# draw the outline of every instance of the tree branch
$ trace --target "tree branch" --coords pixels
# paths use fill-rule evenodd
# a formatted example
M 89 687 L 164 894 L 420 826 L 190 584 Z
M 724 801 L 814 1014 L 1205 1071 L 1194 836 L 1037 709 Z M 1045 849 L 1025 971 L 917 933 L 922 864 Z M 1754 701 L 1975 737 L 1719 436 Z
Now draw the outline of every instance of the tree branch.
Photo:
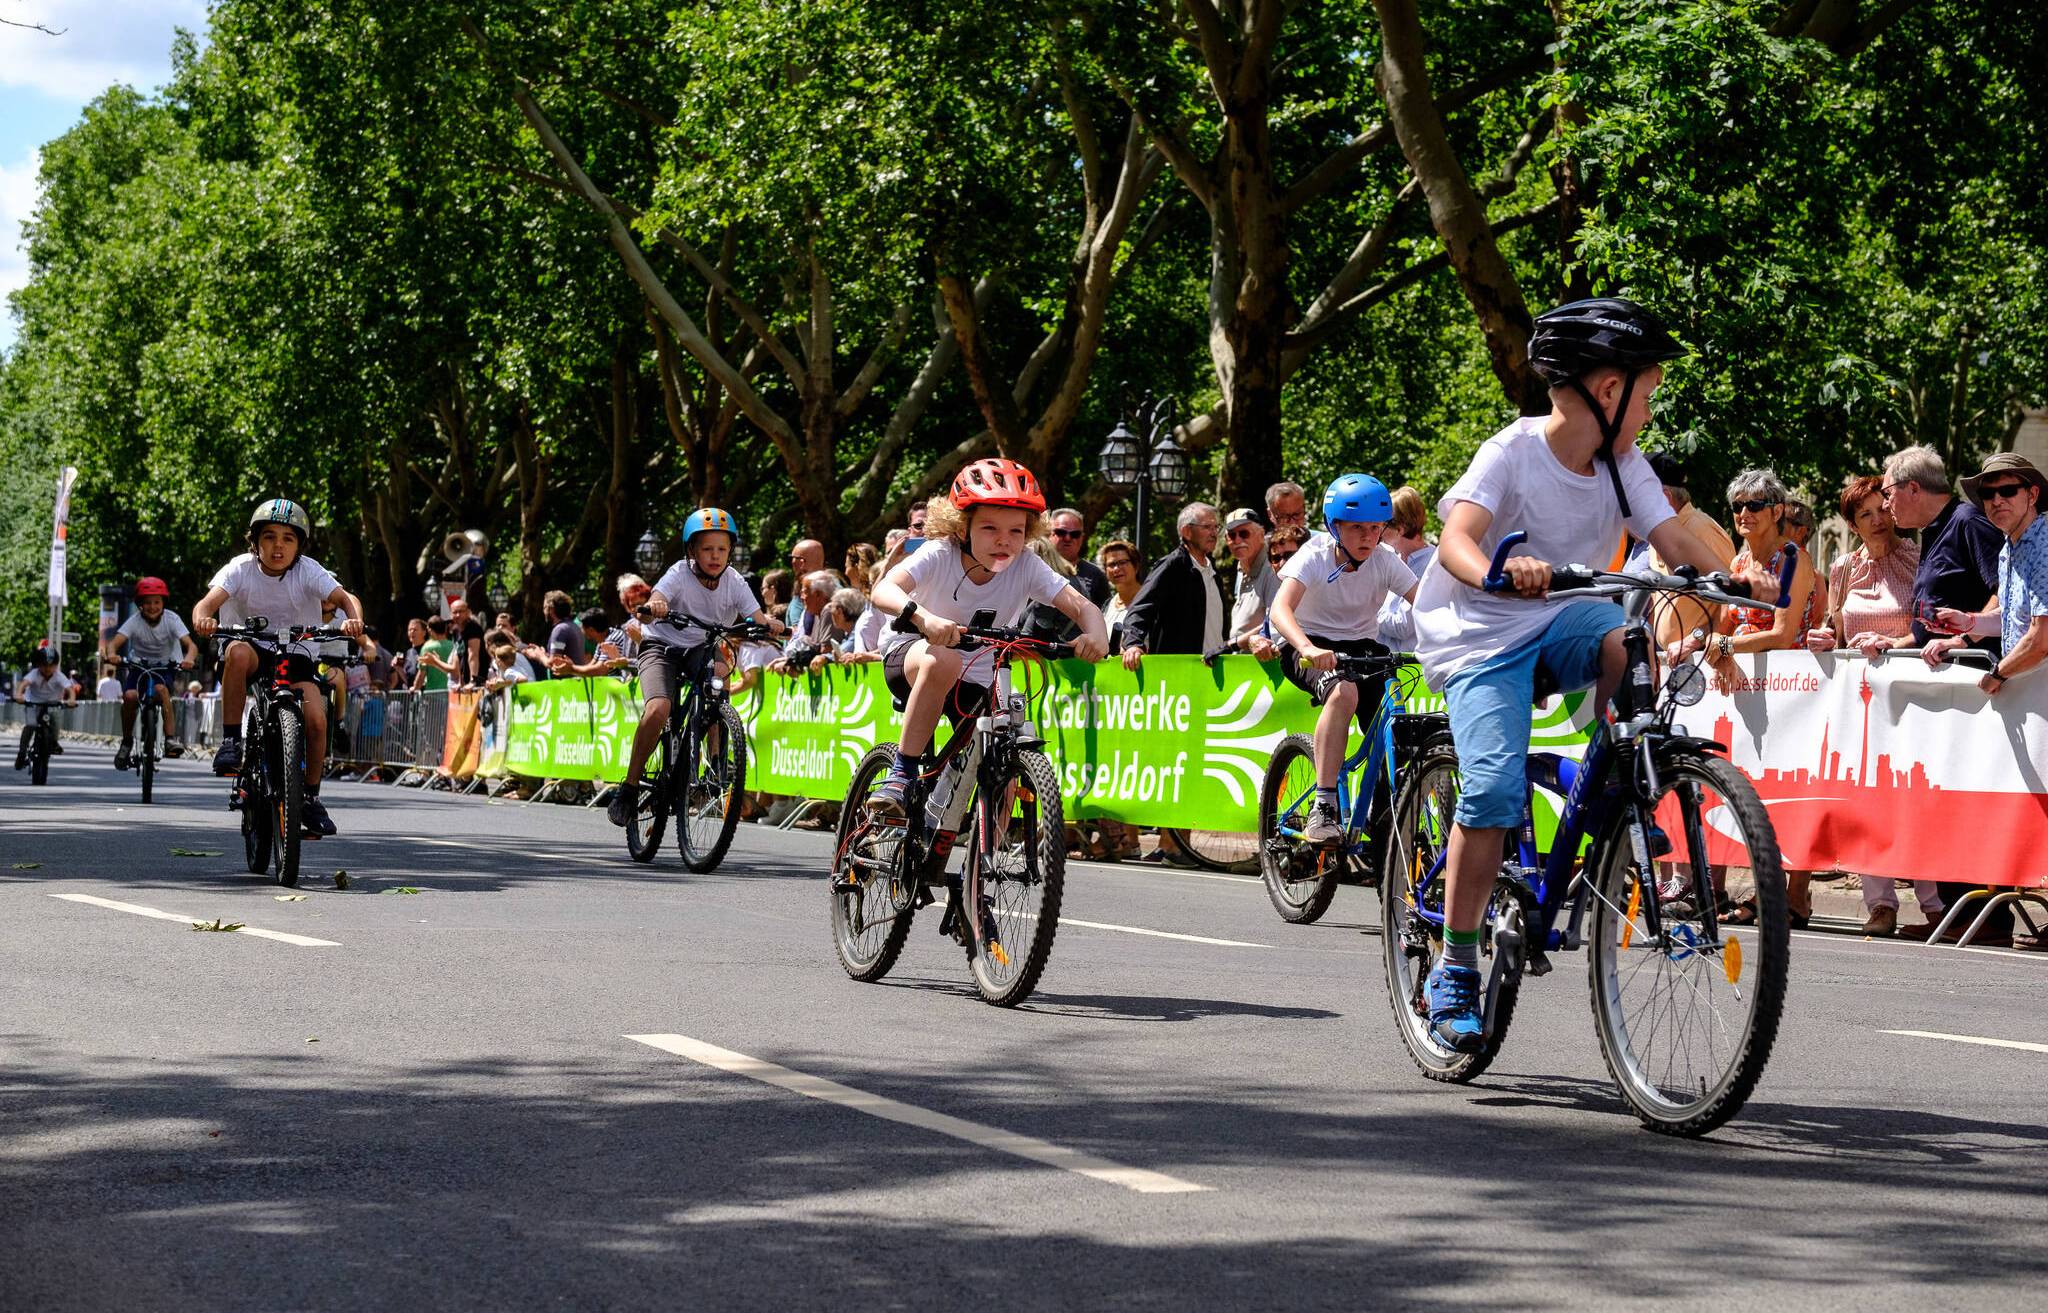
M 864 402 L 906 336 L 911 312 L 908 302 L 897 305 L 886 330 L 853 381 L 837 400 L 836 411 L 842 419 L 852 416 Z

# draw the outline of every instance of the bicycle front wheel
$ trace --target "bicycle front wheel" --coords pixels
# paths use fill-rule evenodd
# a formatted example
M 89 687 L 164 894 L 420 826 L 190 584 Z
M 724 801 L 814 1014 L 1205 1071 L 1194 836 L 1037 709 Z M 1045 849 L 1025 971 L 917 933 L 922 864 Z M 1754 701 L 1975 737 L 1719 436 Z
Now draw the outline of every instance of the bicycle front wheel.
M 1789 933 L 1783 871 L 1773 826 L 1749 779 L 1720 757 L 1687 754 L 1661 763 L 1650 872 L 1637 864 L 1623 816 L 1602 837 L 1589 936 L 1589 982 L 1595 1025 L 1607 1065 L 1630 1109 L 1651 1130 L 1682 1136 L 1702 1136 L 1738 1112 L 1763 1073 L 1779 1024 L 1787 980 Z M 1713 917 L 1715 873 L 1740 881 L 1745 870 L 1754 884 L 1757 919 L 1753 926 L 1718 926 Z M 1649 910 L 1656 907 L 1662 932 L 1652 934 Z
M 154 705 L 145 703 L 139 710 L 140 720 L 138 738 L 140 757 L 138 766 L 141 785 L 141 801 L 145 804 L 153 803 L 153 782 L 157 747 L 156 712 Z
M 299 714 L 294 708 L 281 706 L 276 711 L 276 735 L 266 767 L 271 776 L 270 784 L 272 869 L 277 883 L 286 887 L 295 887 L 299 881 L 301 848 L 303 836 L 303 729 Z
M 1002 795 L 976 798 L 974 844 L 968 860 L 976 864 L 975 878 L 963 882 L 963 888 L 977 889 L 979 907 L 968 909 L 978 920 L 970 968 L 978 990 L 987 1002 L 1001 1007 L 1017 1006 L 1033 993 L 1052 951 L 1063 894 L 1065 849 L 1063 816 L 1057 776 L 1049 760 L 1037 751 L 1020 751 L 1011 788 Z
M 678 843 L 684 867 L 693 872 L 704 873 L 715 869 L 730 848 L 739 820 L 746 773 L 746 742 L 744 722 L 735 708 L 725 705 L 716 722 L 716 750 L 702 737 L 686 757 L 689 778 L 683 779 L 678 789 Z
M 1274 750 L 1261 790 L 1258 827 L 1260 872 L 1272 905 L 1283 920 L 1296 924 L 1312 924 L 1326 912 L 1335 896 L 1341 850 L 1310 845 L 1302 836 L 1315 800 L 1316 776 L 1312 744 L 1306 736 L 1297 734 L 1286 737 Z

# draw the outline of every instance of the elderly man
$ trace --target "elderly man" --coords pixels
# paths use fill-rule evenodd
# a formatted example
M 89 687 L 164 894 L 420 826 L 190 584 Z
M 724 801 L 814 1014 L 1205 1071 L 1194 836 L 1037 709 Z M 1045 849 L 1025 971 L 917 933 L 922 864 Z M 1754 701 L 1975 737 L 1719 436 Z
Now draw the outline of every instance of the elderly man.
M 834 650 L 836 636 L 827 610 L 836 591 L 843 587 L 842 581 L 830 571 L 818 569 L 802 575 L 791 607 L 797 617 L 781 657 L 768 668 L 784 674 L 797 675 L 811 668 L 816 657 Z
M 1124 622 L 1122 659 L 1126 669 L 1137 671 L 1146 653 L 1211 655 L 1225 648 L 1227 607 L 1211 558 L 1217 546 L 1221 528 L 1214 506 L 1193 502 L 1184 508 L 1176 521 L 1181 545 L 1155 565 L 1128 609 Z
M 1283 481 L 1270 486 L 1265 494 L 1266 520 L 1269 529 L 1292 527 L 1307 530 L 1305 492 L 1301 486 L 1290 481 Z
M 1935 639 L 1925 646 L 1930 660 L 1942 659 L 1966 641 L 1961 635 L 2000 636 L 2003 655 L 1979 683 L 1984 692 L 1997 697 L 2008 682 L 2048 659 L 2048 521 L 2039 513 L 2044 493 L 2048 493 L 2048 480 L 2027 458 L 2010 452 L 1993 456 L 1977 476 L 1962 479 L 1962 490 L 2004 537 L 1998 560 L 1997 607 L 1975 614 L 1943 608 L 1936 618 L 1959 636 Z
M 824 547 L 818 540 L 802 539 L 792 547 L 789 560 L 791 573 L 799 580 L 824 568 Z M 801 587 L 787 605 L 784 621 L 794 632 L 806 614 Z
M 1915 574 L 1913 637 L 1924 648 L 1934 633 L 1924 622 L 1938 607 L 1971 614 L 1981 611 L 1998 586 L 1998 558 L 2006 539 L 1976 506 L 1953 498 L 1941 457 L 1929 446 L 1915 446 L 1894 454 L 1885 462 L 1883 495 L 1898 529 L 1921 529 L 1921 558 Z M 1971 644 L 1996 651 L 1996 639 L 1975 639 Z M 1929 656 L 1930 665 L 1946 658 L 1945 653 Z
M 1084 554 L 1086 535 L 1085 523 L 1079 511 L 1068 506 L 1050 511 L 1046 518 L 1055 551 L 1073 570 L 1071 584 L 1099 609 L 1106 607 L 1115 591 L 1105 572 Z M 1025 627 L 1032 636 L 1048 642 L 1070 642 L 1080 634 L 1079 627 L 1054 607 L 1035 603 L 1027 613 Z
M 1251 653 L 1262 661 L 1272 658 L 1278 650 L 1265 632 L 1266 613 L 1280 585 L 1279 573 L 1267 561 L 1265 524 L 1257 511 L 1249 507 L 1233 510 L 1224 522 L 1223 531 L 1226 548 L 1237 564 L 1227 640 L 1233 649 Z
M 489 669 L 483 653 L 484 628 L 473 616 L 468 601 L 457 599 L 450 606 L 450 637 L 455 640 L 453 683 L 456 687 L 467 688 L 480 686 Z

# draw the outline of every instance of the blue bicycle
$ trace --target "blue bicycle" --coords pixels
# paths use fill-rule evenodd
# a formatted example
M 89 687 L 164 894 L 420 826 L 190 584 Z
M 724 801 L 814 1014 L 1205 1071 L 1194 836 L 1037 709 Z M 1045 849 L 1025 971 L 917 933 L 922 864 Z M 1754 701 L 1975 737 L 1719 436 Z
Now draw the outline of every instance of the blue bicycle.
M 1297 924 L 1313 923 L 1327 911 L 1340 881 L 1350 878 L 1370 886 L 1379 883 L 1383 843 L 1400 768 L 1433 738 L 1448 733 L 1447 718 L 1441 714 L 1410 714 L 1401 670 L 1412 670 L 1412 655 L 1362 656 L 1337 655 L 1337 673 L 1360 681 L 1383 680 L 1381 699 L 1362 736 L 1360 746 L 1344 762 L 1338 777 L 1338 813 L 1345 818 L 1342 839 L 1330 846 L 1311 845 L 1303 834 L 1314 799 L 1316 780 L 1313 744 L 1308 736 L 1296 734 L 1283 739 L 1273 751 L 1261 789 L 1259 817 L 1259 864 L 1269 899 L 1283 920 Z
M 137 745 L 128 765 L 139 774 L 142 803 L 153 803 L 153 786 L 156 763 L 164 754 L 164 745 L 170 738 L 168 723 L 159 732 L 160 703 L 158 697 L 159 689 L 174 680 L 181 668 L 177 663 L 151 664 L 121 658 L 120 665 L 141 675 L 137 685 L 138 698 L 136 731 Z
M 1443 876 L 1459 786 L 1457 751 L 1447 739 L 1432 743 L 1406 773 L 1395 808 L 1382 885 L 1384 970 L 1399 1033 L 1417 1066 L 1432 1080 L 1467 1082 L 1487 1069 L 1507 1035 L 1523 975 L 1546 975 L 1551 952 L 1587 947 L 1591 1006 L 1606 1065 L 1633 1113 L 1651 1130 L 1682 1136 L 1704 1135 L 1736 1114 L 1761 1077 L 1779 1024 L 1786 986 L 1789 932 L 1784 879 L 1775 831 L 1751 781 L 1725 759 L 1726 746 L 1688 734 L 1673 716 L 1705 695 L 1706 678 L 1696 661 L 1677 662 L 1660 691 L 1656 681 L 1650 616 L 1659 600 L 1687 597 L 1714 604 L 1758 605 L 1725 575 L 1630 575 L 1570 566 L 1554 569 L 1551 589 L 1624 599 L 1626 671 L 1607 720 L 1597 720 L 1582 762 L 1539 752 L 1529 756 L 1531 801 L 1519 834 L 1510 831 L 1487 915 L 1483 1045 L 1475 1053 L 1457 1053 L 1432 1037 L 1423 988 L 1443 935 Z M 1536 786 L 1565 798 L 1547 854 L 1538 851 L 1532 802 Z M 1733 927 L 1719 920 L 1719 900 L 1737 883 L 1754 884 L 1755 924 Z M 1488 588 L 1502 590 L 1505 556 L 1526 536 L 1516 532 L 1500 543 Z

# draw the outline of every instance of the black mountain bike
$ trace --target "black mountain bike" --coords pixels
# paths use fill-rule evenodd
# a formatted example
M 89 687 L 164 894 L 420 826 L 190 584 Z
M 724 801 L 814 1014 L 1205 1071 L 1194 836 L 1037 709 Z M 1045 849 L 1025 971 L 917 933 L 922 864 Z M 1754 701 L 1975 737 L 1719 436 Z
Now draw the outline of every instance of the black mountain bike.
M 301 840 L 320 836 L 306 834 L 303 813 L 306 750 L 302 699 L 292 680 L 293 654 L 283 650 L 287 643 L 350 640 L 338 627 L 290 626 L 280 638 L 260 619 L 246 626 L 217 628 L 213 636 L 220 644 L 247 642 L 258 653 L 258 664 L 249 681 L 241 766 L 231 784 L 229 808 L 241 813 L 247 870 L 255 874 L 270 868 L 278 884 L 293 888 L 299 880 Z M 300 656 L 306 666 L 299 678 L 311 679 L 312 658 Z
M 730 703 L 726 680 L 711 672 L 708 662 L 704 678 L 688 681 L 687 688 L 674 703 L 655 756 L 650 756 L 651 775 L 643 780 L 625 828 L 629 853 L 635 862 L 650 863 L 658 853 L 671 815 L 676 819 L 678 848 L 684 867 L 695 874 L 714 870 L 728 851 L 738 826 L 747 767 L 747 742 L 743 720 Z M 726 640 L 755 641 L 772 635 L 761 625 L 714 626 L 672 614 L 674 621 L 706 632 L 706 644 L 723 644 Z
M 38 786 L 47 785 L 50 758 L 56 751 L 58 734 L 53 705 L 37 704 L 33 720 L 24 727 L 17 759 L 26 761 L 32 784 Z
M 130 768 L 138 772 L 141 788 L 141 801 L 145 804 L 153 803 L 153 787 L 156 764 L 162 753 L 162 744 L 168 737 L 168 725 L 160 728 L 161 710 L 157 697 L 158 687 L 173 680 L 180 668 L 176 663 L 151 664 L 135 662 L 123 658 L 120 663 L 122 667 L 138 671 L 141 675 L 137 690 L 139 700 L 135 727 L 136 745 Z
M 914 778 L 903 817 L 876 816 L 867 804 L 894 762 L 895 744 L 879 744 L 865 755 L 856 770 L 838 822 L 831 886 L 831 926 L 837 953 L 848 975 L 864 983 L 881 980 L 899 957 L 916 910 L 937 901 L 931 889 L 944 888 L 948 902 L 939 928 L 964 948 L 977 991 L 991 1005 L 1016 1006 L 1031 995 L 1051 954 L 1063 894 L 1065 841 L 1058 777 L 1027 714 L 1026 698 L 1012 692 L 1008 666 L 1018 657 L 1071 657 L 1073 647 L 1029 638 L 1023 631 L 978 623 L 962 627 L 964 653 L 985 650 L 996 665 L 993 695 L 978 717 L 957 729 L 944 749 Z M 947 870 L 956 835 L 969 829 L 964 869 L 956 874 Z

